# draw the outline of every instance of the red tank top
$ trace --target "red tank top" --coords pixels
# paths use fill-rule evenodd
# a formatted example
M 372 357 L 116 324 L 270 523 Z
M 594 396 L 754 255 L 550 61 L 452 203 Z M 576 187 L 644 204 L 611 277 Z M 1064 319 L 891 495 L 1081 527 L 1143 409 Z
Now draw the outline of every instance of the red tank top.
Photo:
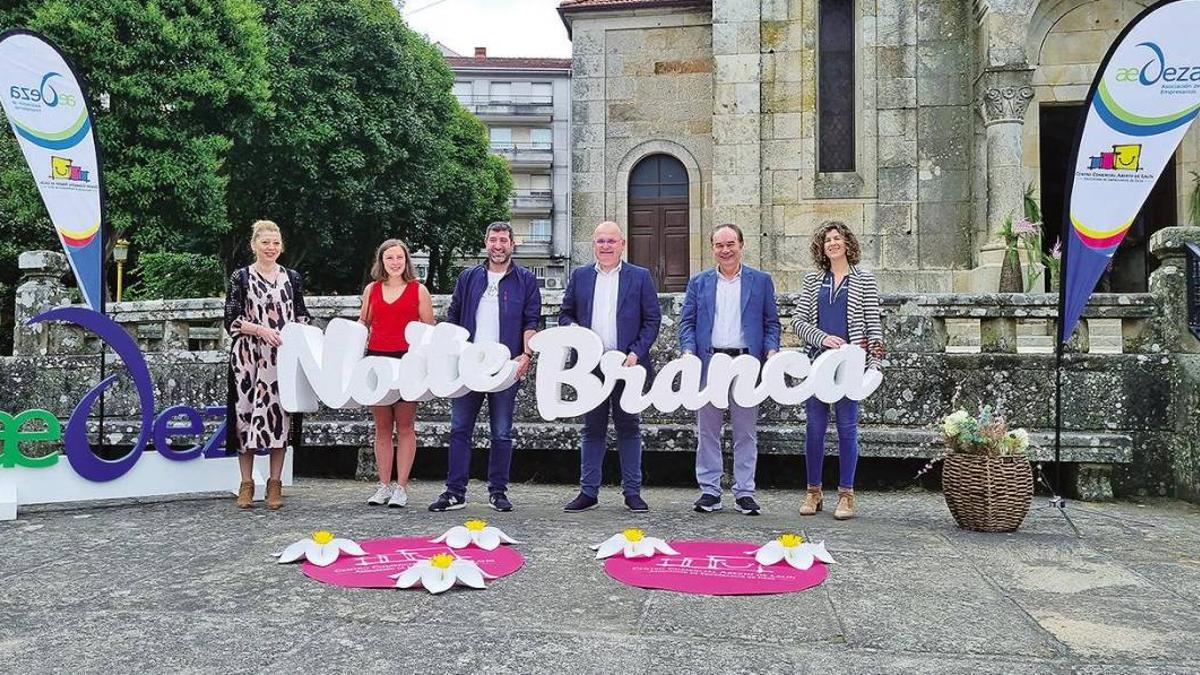
M 396 300 L 390 303 L 386 302 L 383 295 L 383 285 L 380 281 L 373 283 L 369 294 L 370 330 L 368 342 L 368 349 L 380 351 L 407 351 L 409 346 L 404 336 L 404 331 L 410 322 L 419 320 L 419 282 L 414 280 L 409 282 Z

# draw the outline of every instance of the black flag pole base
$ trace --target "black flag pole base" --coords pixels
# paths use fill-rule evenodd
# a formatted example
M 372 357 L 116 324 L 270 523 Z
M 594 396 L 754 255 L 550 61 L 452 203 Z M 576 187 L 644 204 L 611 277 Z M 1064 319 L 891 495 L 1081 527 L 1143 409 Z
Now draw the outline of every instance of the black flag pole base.
M 1075 524 L 1070 516 L 1067 512 L 1067 500 L 1063 497 L 1054 493 L 1043 508 L 1056 510 L 1061 515 L 1072 530 L 1077 538 L 1082 538 L 1082 533 Z
M 1045 477 L 1041 462 L 1037 462 L 1035 466 L 1037 470 L 1037 479 L 1052 495 L 1048 502 L 1040 509 L 1054 509 L 1060 514 L 1070 527 L 1077 538 L 1082 538 L 1082 533 L 1073 521 L 1071 517 L 1067 512 L 1067 499 L 1058 494 L 1057 490 L 1053 489 Z M 1055 471 L 1062 471 L 1060 468 Z
M 1037 480 L 1051 495 L 1046 504 L 1038 508 L 1039 511 L 1050 509 L 1057 511 L 1065 520 L 1078 539 L 1084 537 L 1081 531 L 1076 525 L 1067 510 L 1068 500 L 1055 491 L 1046 479 L 1043 470 L 1042 465 L 1039 461 L 1035 465 L 1037 472 Z M 1130 519 L 1124 516 L 1117 516 L 1086 508 L 1083 504 L 1076 503 L 1072 506 L 1075 516 L 1096 517 L 1105 518 L 1121 524 L 1122 526 L 1133 525 L 1148 528 L 1154 528 L 1153 524 Z

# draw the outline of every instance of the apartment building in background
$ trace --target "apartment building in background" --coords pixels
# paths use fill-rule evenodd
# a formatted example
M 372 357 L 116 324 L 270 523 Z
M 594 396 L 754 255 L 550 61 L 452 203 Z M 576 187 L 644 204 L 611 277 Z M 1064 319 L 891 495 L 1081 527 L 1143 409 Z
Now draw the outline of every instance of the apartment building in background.
M 488 57 L 485 48 L 477 48 L 472 56 L 459 55 L 439 44 L 455 76 L 454 93 L 460 102 L 488 126 L 492 152 L 507 158 L 512 171 L 511 220 L 518 242 L 514 256 L 519 263 L 533 270 L 546 289 L 561 289 L 565 284 L 571 253 L 571 227 L 569 214 L 570 180 L 571 59 Z

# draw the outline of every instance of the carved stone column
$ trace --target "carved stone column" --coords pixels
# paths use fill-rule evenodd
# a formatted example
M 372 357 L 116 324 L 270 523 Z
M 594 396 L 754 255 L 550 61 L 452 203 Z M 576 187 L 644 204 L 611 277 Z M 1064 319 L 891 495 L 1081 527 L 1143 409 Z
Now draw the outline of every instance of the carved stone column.
M 1029 68 L 985 70 L 977 82 L 979 112 L 985 124 L 986 144 L 987 193 L 986 222 L 978 225 L 977 241 L 987 242 L 980 249 L 980 274 L 976 281 L 979 291 L 996 291 L 1004 253 L 1004 243 L 997 233 L 1005 218 L 1011 214 L 1015 220 L 1022 215 L 1025 186 L 1022 159 L 1023 152 L 1022 133 L 1024 116 L 1035 94 L 1031 84 L 1033 69 Z
M 1163 346 L 1168 352 L 1176 353 L 1200 354 L 1200 343 L 1191 333 L 1188 326 L 1187 269 L 1185 245 L 1189 243 L 1200 243 L 1200 227 L 1188 226 L 1164 227 L 1152 235 L 1149 242 L 1150 252 L 1161 261 L 1158 267 L 1149 277 L 1149 290 L 1157 299 L 1159 312 L 1157 333 L 1164 342 Z
M 30 356 L 45 355 L 54 351 L 50 336 L 51 324 L 43 323 L 27 326 L 26 321 L 40 313 L 57 306 L 69 304 L 69 292 L 62 282 L 62 278 L 69 270 L 66 258 L 62 253 L 47 251 L 28 251 L 20 254 L 18 264 L 23 276 L 22 282 L 16 290 L 14 324 L 14 356 Z

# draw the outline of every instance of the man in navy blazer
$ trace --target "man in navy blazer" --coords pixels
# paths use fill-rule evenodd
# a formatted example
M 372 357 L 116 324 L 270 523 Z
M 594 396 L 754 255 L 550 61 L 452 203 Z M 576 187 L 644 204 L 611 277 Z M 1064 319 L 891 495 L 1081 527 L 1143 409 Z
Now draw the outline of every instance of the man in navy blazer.
M 599 335 L 606 351 L 616 350 L 626 354 L 624 366 L 643 365 L 651 373 L 650 350 L 658 334 L 661 323 L 661 311 L 654 283 L 648 269 L 621 261 L 626 243 L 618 223 L 607 221 L 598 225 L 592 235 L 596 264 L 579 267 L 572 274 L 565 291 L 558 320 L 560 325 L 576 324 L 590 329 Z M 568 512 L 582 511 L 597 507 L 610 407 L 617 436 L 625 506 L 635 512 L 645 512 L 649 508 L 641 496 L 641 445 L 639 415 L 622 410 L 618 404 L 625 385 L 622 381 L 599 406 L 584 415 L 584 429 L 581 446 L 581 492 L 563 508 Z
M 487 258 L 482 264 L 464 270 L 458 277 L 447 314 L 447 322 L 466 328 L 473 344 L 496 343 L 505 345 L 516 362 L 518 378 L 523 378 L 531 366 L 532 352 L 528 343 L 536 333 L 540 319 L 541 297 L 537 280 L 533 272 L 511 260 L 516 241 L 510 222 L 497 221 L 488 225 L 484 242 Z M 512 511 L 514 507 L 507 494 L 513 448 L 512 431 L 517 394 L 520 386 L 519 381 L 502 391 L 486 393 L 471 391 L 452 400 L 446 490 L 427 509 L 439 512 L 465 508 L 473 444 L 472 437 L 478 415 L 486 398 L 491 432 L 488 465 L 489 504 L 497 511 Z
M 741 229 L 732 223 L 716 227 L 710 237 L 717 266 L 694 275 L 689 279 L 678 328 L 681 352 L 698 355 L 702 362 L 702 377 L 706 377 L 709 362 L 714 352 L 735 356 L 749 354 L 762 361 L 779 351 L 781 330 L 772 278 L 766 273 L 742 264 L 744 240 Z M 708 403 L 697 411 L 698 438 L 696 473 L 701 495 L 694 505 L 697 512 L 712 512 L 721 509 L 721 480 L 723 473 L 721 446 L 724 411 Z M 729 412 L 733 438 L 734 472 L 733 492 L 737 509 L 745 515 L 758 515 L 761 509 L 754 499 L 757 450 L 757 406 L 745 408 L 729 400 Z

